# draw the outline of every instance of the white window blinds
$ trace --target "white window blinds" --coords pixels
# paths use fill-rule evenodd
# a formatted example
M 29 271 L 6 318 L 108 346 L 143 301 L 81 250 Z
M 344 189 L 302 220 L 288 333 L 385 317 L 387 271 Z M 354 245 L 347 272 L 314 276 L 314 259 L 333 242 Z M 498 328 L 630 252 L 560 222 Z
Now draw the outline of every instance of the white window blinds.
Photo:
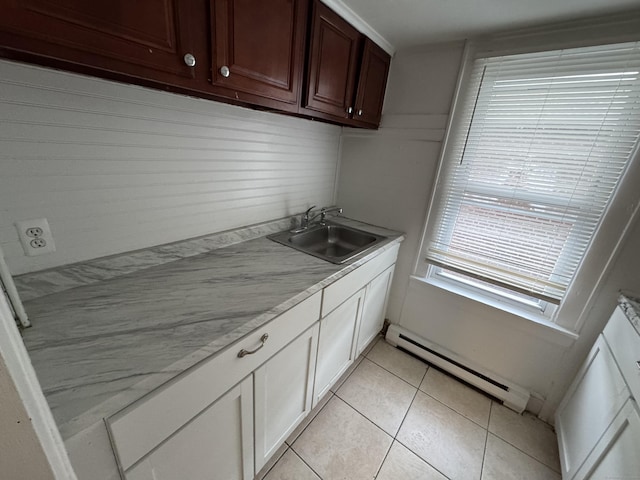
M 430 216 L 425 246 L 427 262 L 555 303 L 561 300 L 582 258 L 637 144 L 640 130 L 640 46 L 640 42 L 478 59 L 474 63 L 466 96 L 449 139 Z

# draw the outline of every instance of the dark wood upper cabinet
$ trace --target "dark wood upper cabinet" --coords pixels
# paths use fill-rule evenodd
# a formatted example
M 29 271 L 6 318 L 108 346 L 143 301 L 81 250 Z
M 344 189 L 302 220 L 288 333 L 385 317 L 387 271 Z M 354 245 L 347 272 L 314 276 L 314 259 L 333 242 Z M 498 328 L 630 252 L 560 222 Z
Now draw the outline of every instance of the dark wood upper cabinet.
M 0 0 L 0 56 L 197 96 L 232 103 L 286 112 L 345 125 L 374 128 L 379 124 L 390 60 L 387 54 L 319 0 Z
M 307 74 L 306 95 L 304 106 L 308 109 L 327 114 L 339 118 L 348 119 L 353 108 L 354 92 L 358 70 L 358 62 L 360 53 L 361 35 L 356 29 L 319 1 L 315 1 L 312 22 L 312 27 L 310 44 L 309 65 Z
M 382 115 L 382 110 L 390 64 L 390 56 L 367 37 L 363 50 L 361 66 L 353 115 L 353 117 L 356 121 L 376 127 L 378 126 Z
M 215 93 L 239 100 L 246 99 L 250 102 L 292 111 L 298 111 L 304 61 L 304 54 L 308 8 L 308 0 L 211 0 L 212 60 L 211 82 Z
M 195 68 L 188 65 L 190 58 L 185 59 L 185 54 L 190 54 L 207 65 L 206 58 L 197 58 L 189 25 L 194 17 L 193 9 L 198 2 L 174 0 L 12 0 L 0 0 L 0 45 L 6 57 L 21 58 L 21 54 L 27 54 L 40 59 L 46 64 L 50 61 L 61 60 L 70 64 L 160 81 L 169 84 L 187 84 L 195 75 Z
M 377 128 L 380 121 L 390 61 L 390 56 L 379 47 L 318 0 L 314 0 L 309 60 L 306 83 L 306 95 L 303 99 L 303 106 L 322 118 L 346 125 Z

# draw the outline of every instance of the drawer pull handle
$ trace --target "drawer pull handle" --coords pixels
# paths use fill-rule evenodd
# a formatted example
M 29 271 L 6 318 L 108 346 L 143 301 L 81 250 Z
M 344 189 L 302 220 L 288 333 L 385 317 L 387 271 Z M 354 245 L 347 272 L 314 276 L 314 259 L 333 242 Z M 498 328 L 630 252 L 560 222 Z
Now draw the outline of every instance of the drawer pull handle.
M 640 370 L 640 360 L 638 361 L 636 361 L 636 365 L 639 370 Z
M 249 350 L 243 349 L 239 351 L 237 357 L 241 358 L 247 355 L 253 354 L 255 353 L 263 347 L 269 337 L 269 335 L 265 333 L 260 339 L 261 343 L 258 347 L 252 350 Z

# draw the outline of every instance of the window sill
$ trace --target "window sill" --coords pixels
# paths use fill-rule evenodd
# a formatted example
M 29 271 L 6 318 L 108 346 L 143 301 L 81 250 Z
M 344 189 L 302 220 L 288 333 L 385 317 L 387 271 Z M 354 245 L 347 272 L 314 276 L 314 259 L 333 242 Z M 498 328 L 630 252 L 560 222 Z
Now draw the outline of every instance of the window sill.
M 554 343 L 566 346 L 572 345 L 578 338 L 577 334 L 558 325 L 549 321 L 546 317 L 518 308 L 473 292 L 444 281 L 432 278 L 427 278 L 416 276 L 411 276 L 412 280 L 438 288 L 490 307 L 503 311 L 527 321 L 528 326 L 532 326 L 546 338 Z

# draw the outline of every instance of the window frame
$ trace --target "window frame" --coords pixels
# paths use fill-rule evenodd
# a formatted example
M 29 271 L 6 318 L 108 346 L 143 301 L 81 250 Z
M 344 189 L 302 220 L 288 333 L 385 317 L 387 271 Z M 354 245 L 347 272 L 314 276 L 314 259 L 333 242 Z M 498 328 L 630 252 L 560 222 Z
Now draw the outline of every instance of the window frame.
M 450 279 L 445 279 L 435 271 L 440 268 L 429 263 L 424 254 L 428 228 L 433 213 L 436 195 L 439 189 L 444 161 L 450 154 L 452 136 L 464 125 L 462 106 L 469 89 L 474 60 L 481 57 L 530 53 L 558 49 L 619 43 L 640 40 L 637 36 L 608 34 L 586 40 L 568 40 L 561 35 L 554 36 L 552 32 L 526 37 L 522 43 L 517 43 L 518 35 L 512 36 L 485 39 L 481 41 L 466 41 L 455 91 L 429 199 L 429 203 L 413 271 L 413 278 L 490 306 L 509 312 L 525 319 L 544 324 L 554 329 L 558 328 L 577 333 L 581 330 L 590 307 L 606 274 L 610 269 L 634 221 L 640 218 L 640 190 L 635 187 L 640 181 L 640 143 L 631 156 L 627 170 L 623 174 L 617 187 L 612 194 L 609 206 L 605 211 L 589 245 L 560 304 L 540 308 L 540 312 L 532 312 L 528 302 L 511 301 L 482 293 L 482 288 L 472 285 L 462 286 L 460 282 Z M 620 235 L 612 248 L 606 248 L 606 258 L 594 261 L 592 257 L 602 256 L 603 237 L 611 237 L 616 234 Z M 623 204 L 631 199 L 635 206 L 628 216 L 621 217 L 619 212 Z M 596 278 L 588 279 L 584 273 L 594 270 L 591 263 L 600 263 L 602 267 Z M 582 294 L 576 290 L 586 287 L 588 291 L 586 298 L 576 299 Z M 475 281 L 470 277 L 469 284 Z
M 470 297 L 486 297 L 486 303 L 522 316 L 533 317 L 545 321 L 549 321 L 558 306 L 549 302 L 501 287 L 455 272 L 446 269 L 442 267 L 430 264 L 425 279 L 430 283 L 453 291 L 462 292 L 468 291 Z

